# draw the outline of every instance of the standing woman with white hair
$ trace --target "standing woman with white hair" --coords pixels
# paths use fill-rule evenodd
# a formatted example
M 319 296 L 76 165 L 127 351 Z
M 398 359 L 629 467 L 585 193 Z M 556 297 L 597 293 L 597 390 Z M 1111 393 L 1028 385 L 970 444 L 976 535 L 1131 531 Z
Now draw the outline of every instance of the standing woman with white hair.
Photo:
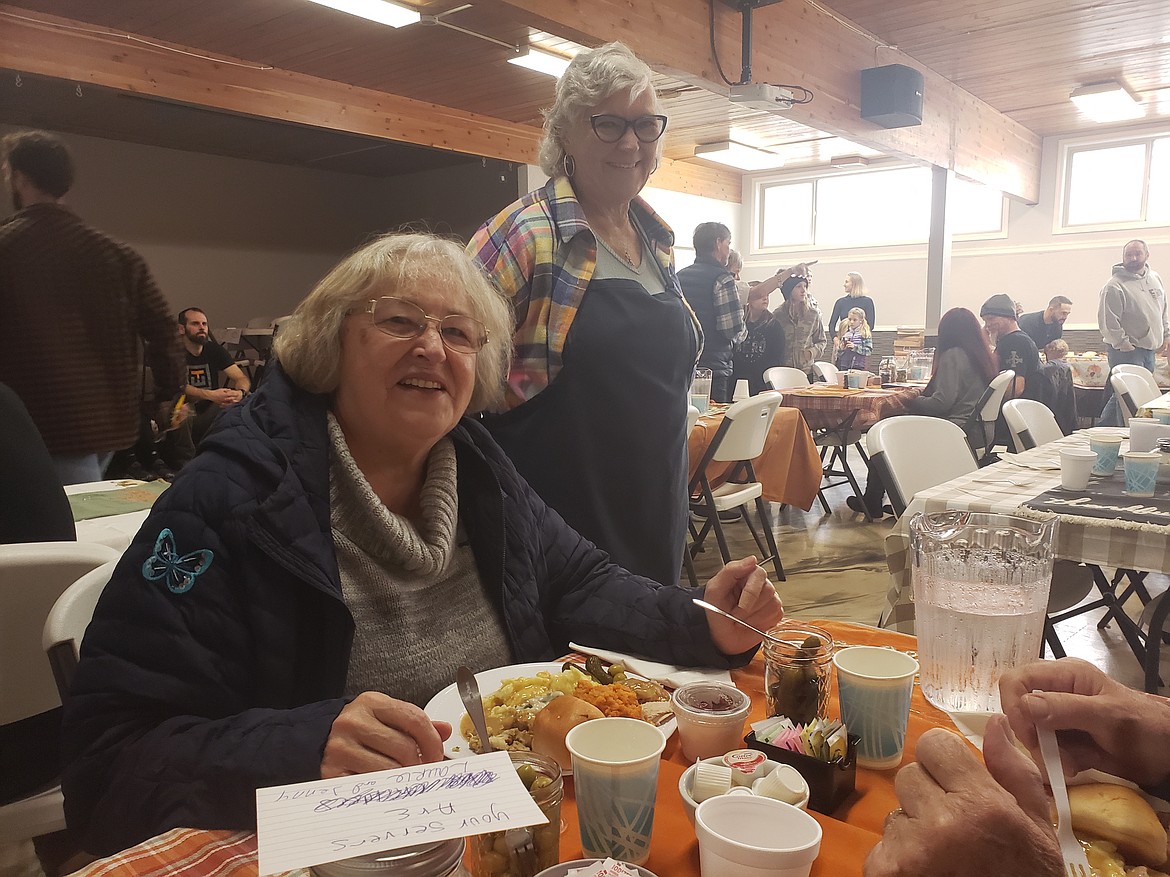
M 650 69 L 619 42 L 577 55 L 558 82 L 554 106 L 546 112 L 539 162 L 551 179 L 489 220 L 470 241 L 469 250 L 515 306 L 515 359 L 508 375 L 504 403 L 483 420 L 529 483 L 568 523 L 628 569 L 663 583 L 678 583 L 687 515 L 686 409 L 688 387 L 702 339 L 697 320 L 683 298 L 674 270 L 673 233 L 638 195 L 657 166 L 667 121 L 653 88 Z

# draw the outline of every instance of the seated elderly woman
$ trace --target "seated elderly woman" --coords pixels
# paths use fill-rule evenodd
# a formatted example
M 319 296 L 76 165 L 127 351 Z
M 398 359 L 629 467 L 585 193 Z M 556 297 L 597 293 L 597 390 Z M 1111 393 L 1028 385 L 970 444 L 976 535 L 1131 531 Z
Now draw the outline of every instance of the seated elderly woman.
M 502 387 L 509 351 L 511 310 L 459 245 L 425 235 L 389 235 L 356 251 L 326 276 L 283 326 L 274 349 L 279 362 L 254 396 L 224 412 L 196 458 L 162 497 L 113 574 L 86 635 L 63 727 L 67 818 L 89 852 L 104 855 L 176 826 L 235 828 L 255 825 L 255 788 L 440 760 L 450 725 L 430 719 L 420 707 L 464 664 L 476 669 L 560 657 L 571 637 L 598 647 L 633 650 L 673 663 L 730 666 L 746 662 L 759 639 L 726 619 L 708 618 L 690 602 L 694 592 L 633 576 L 572 530 L 530 489 L 478 421 L 464 416 L 491 403 Z M 724 567 L 707 585 L 706 598 L 761 628 L 783 616 L 777 596 L 753 557 Z

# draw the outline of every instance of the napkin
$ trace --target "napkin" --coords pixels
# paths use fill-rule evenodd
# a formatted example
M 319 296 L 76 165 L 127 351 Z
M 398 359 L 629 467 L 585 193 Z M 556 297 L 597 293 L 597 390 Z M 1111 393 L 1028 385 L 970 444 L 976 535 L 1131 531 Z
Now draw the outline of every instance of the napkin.
M 731 683 L 730 671 L 706 668 L 685 667 L 656 662 L 643 657 L 600 649 L 571 642 L 570 648 L 583 654 L 596 656 L 610 663 L 621 663 L 628 671 L 671 688 L 677 688 L 692 682 L 718 682 Z
M 616 861 L 611 858 L 608 858 L 602 862 L 598 862 L 581 868 L 572 868 L 567 871 L 566 877 L 638 877 L 639 873 L 635 866 Z

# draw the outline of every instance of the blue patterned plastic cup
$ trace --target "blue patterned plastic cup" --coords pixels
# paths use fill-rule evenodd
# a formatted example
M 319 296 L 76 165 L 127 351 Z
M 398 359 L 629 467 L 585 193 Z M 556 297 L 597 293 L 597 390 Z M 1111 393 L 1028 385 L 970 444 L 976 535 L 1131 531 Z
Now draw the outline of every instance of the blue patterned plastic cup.
M 873 769 L 886 769 L 897 767 L 902 759 L 914 680 L 919 668 L 918 661 L 905 653 L 891 649 L 868 646 L 852 646 L 837 651 L 832 659 L 838 674 L 838 687 L 841 715 L 850 733 L 860 737 L 857 765 Z
M 640 865 L 648 859 L 655 806 L 659 761 L 667 740 L 659 729 L 642 720 L 625 718 L 601 718 L 584 722 L 569 730 L 565 742 L 572 757 L 575 791 L 582 848 L 586 856 L 614 859 Z
M 1122 440 L 1120 436 L 1103 435 L 1090 437 L 1090 450 L 1097 453 L 1098 457 L 1091 470 L 1092 474 L 1100 476 L 1112 475 L 1116 469 Z
M 1152 497 L 1161 463 L 1162 456 L 1160 452 L 1128 452 L 1124 455 L 1125 465 L 1126 495 L 1134 497 Z

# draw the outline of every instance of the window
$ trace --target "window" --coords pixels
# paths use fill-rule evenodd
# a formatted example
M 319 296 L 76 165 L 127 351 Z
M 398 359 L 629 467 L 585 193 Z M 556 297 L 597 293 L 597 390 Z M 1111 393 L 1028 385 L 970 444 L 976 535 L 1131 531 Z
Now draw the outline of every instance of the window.
M 757 190 L 760 224 L 759 249 L 809 246 L 856 247 L 924 243 L 929 237 L 932 178 L 930 169 L 914 167 L 831 174 L 797 182 L 763 183 Z M 949 191 L 953 235 L 1000 234 L 1004 229 L 1003 195 L 999 191 L 957 179 Z
M 793 184 L 773 185 L 763 189 L 761 203 L 761 247 L 780 247 L 798 245 L 809 245 L 813 243 L 812 224 L 813 182 L 802 182 Z
M 1090 227 L 1135 227 L 1170 224 L 1170 137 L 1155 135 L 1102 144 L 1074 145 L 1066 147 L 1063 214 L 1061 228 L 1084 230 Z

